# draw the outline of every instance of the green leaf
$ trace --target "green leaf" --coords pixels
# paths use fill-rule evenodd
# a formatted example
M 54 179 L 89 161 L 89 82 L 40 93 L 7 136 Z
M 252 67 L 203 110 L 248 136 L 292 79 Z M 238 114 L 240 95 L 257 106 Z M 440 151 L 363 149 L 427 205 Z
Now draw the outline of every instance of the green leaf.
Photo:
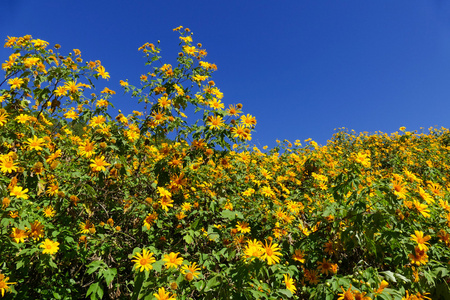
M 117 269 L 115 268 L 106 268 L 102 273 L 103 276 L 108 286 L 109 286 L 114 278 L 117 274 Z
M 145 277 L 145 273 L 143 272 L 139 272 L 136 276 L 134 282 L 134 287 L 132 295 L 132 300 L 137 300 L 139 296 Z
M 189 235 L 188 234 L 184 236 L 183 239 L 184 239 L 186 243 L 191 244 L 193 243 L 193 238 Z
M 219 282 L 220 275 L 217 275 L 208 280 L 208 281 L 206 285 L 205 290 L 206 291 L 212 290 L 213 288 L 218 286 L 219 284 L 220 286 L 220 280 Z

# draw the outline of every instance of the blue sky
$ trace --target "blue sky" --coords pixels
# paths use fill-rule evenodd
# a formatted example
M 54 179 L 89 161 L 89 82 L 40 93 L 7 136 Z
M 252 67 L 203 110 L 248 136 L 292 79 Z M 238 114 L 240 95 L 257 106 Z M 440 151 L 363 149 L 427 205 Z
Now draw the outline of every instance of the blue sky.
M 344 127 L 360 132 L 396 132 L 401 125 L 413 130 L 435 126 L 450 127 L 450 5 L 445 1 L 378 0 L 316 1 L 307 0 L 285 1 L 96 1 L 37 1 L 3 0 L 0 4 L 0 38 L 30 34 L 53 44 L 61 44 L 63 54 L 77 47 L 85 60 L 99 59 L 112 76 L 106 86 L 120 92 L 119 80 L 126 79 L 137 84 L 139 75 L 148 71 L 137 48 L 146 42 L 161 41 L 162 57 L 172 63 L 178 52 L 178 34 L 171 30 L 181 24 L 194 32 L 194 42 L 201 42 L 208 53 L 206 60 L 219 66 L 213 78 L 224 95 L 224 104 L 243 103 L 245 112 L 256 116 L 258 122 L 252 142 L 258 146 L 276 146 L 275 139 L 302 140 L 310 138 L 324 145 L 336 128 Z M 119 92 L 111 101 L 126 114 L 134 108 L 133 100 Z M 10 51 L 0 48 L 0 60 L 5 62 Z

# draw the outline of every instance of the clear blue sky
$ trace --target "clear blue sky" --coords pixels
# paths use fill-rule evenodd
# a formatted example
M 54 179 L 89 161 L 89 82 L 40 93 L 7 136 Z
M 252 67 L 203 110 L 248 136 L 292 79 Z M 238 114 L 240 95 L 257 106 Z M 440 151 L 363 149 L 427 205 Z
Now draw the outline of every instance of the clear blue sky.
M 136 49 L 144 43 L 160 40 L 163 58 L 173 61 L 178 53 L 178 34 L 171 31 L 180 24 L 194 31 L 194 42 L 201 42 L 209 53 L 206 60 L 219 66 L 213 78 L 225 96 L 223 100 L 227 104 L 242 102 L 245 112 L 256 116 L 258 122 L 252 142 L 259 146 L 274 147 L 276 139 L 303 140 L 310 138 L 324 145 L 336 128 L 345 127 L 358 131 L 381 131 L 390 133 L 405 125 L 410 130 L 438 126 L 450 127 L 450 6 L 448 1 L 379 0 L 375 1 L 348 0 L 344 1 L 329 0 L 261 1 L 95 1 L 37 1 L 1 0 L 0 38 L 30 34 L 53 44 L 60 43 L 64 54 L 75 48 L 81 49 L 84 60 L 100 59 L 111 76 L 108 87 L 120 92 L 119 80 L 126 79 L 137 84 L 139 75 L 147 71 L 141 54 Z M 126 113 L 131 112 L 133 105 L 131 98 L 118 93 L 112 102 Z M 5 61 L 10 51 L 0 48 L 1 63 Z

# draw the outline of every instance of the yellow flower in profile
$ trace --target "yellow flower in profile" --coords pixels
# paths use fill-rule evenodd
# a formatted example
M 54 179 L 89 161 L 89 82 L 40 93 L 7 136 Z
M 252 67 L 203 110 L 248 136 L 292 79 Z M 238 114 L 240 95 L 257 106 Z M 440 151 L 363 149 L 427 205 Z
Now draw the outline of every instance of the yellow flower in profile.
M 26 194 L 28 191 L 28 189 L 23 190 L 23 188 L 19 186 L 14 186 L 14 187 L 10 193 L 10 196 L 14 196 L 18 198 L 21 198 L 25 200 L 28 199 L 28 195 Z
M 152 263 L 153 263 L 157 260 L 152 256 L 155 255 L 151 252 L 145 249 L 144 248 L 142 254 L 138 252 L 133 256 L 133 260 L 131 261 L 135 263 L 135 268 L 139 270 L 141 272 L 145 270 L 146 271 L 153 269 Z
M 43 231 L 44 225 L 39 222 L 39 221 L 36 220 L 31 224 L 31 228 L 29 232 L 29 236 L 33 238 L 33 240 L 38 240 L 44 236 L 44 229 Z
M 170 267 L 177 268 L 177 266 L 181 265 L 183 261 L 183 259 L 182 257 L 178 257 L 178 253 L 171 252 L 169 255 L 165 254 L 163 260 L 163 261 L 167 262 L 165 264 L 167 268 L 172 268 Z
M 6 291 L 7 293 L 10 288 L 8 285 L 16 284 L 16 282 L 8 282 L 9 278 L 10 277 L 5 277 L 5 275 L 0 273 L 0 290 L 3 298 Z
M 59 249 L 59 243 L 57 242 L 55 242 L 49 239 L 45 239 L 45 241 L 39 246 L 44 249 L 42 253 L 45 254 L 50 254 L 52 255 L 56 253 Z
M 292 257 L 293 260 L 298 261 L 301 263 L 304 263 L 305 261 L 305 255 L 304 251 L 303 251 L 299 249 L 296 249 Z
M 294 281 L 288 274 L 284 274 L 284 282 L 286 286 L 286 287 L 292 294 L 296 294 L 295 293 L 297 289 L 295 286 Z
M 396 196 L 400 199 L 406 199 L 406 193 L 408 192 L 405 186 L 406 184 L 404 181 L 403 183 L 401 179 L 394 179 L 396 180 L 392 181 L 394 191 L 393 191 Z
M 413 203 L 418 212 L 420 212 L 425 218 L 430 217 L 430 212 L 427 205 L 425 204 L 420 203 L 418 200 L 414 200 L 414 202 Z
M 109 73 L 104 70 L 106 69 L 102 66 L 98 66 L 96 70 L 100 76 L 104 79 L 109 79 L 110 77 Z
M 28 233 L 24 230 L 19 229 L 14 227 L 13 230 L 12 234 L 10 236 L 14 239 L 16 243 L 23 243 L 28 236 Z
M 428 249 L 427 245 L 429 245 L 429 243 L 427 241 L 431 239 L 431 236 L 427 235 L 428 236 L 424 236 L 424 233 L 421 231 L 415 231 L 415 235 L 411 235 L 411 240 L 417 242 L 419 250 L 422 250 L 427 251 Z
M 94 158 L 96 159 L 91 160 L 92 164 L 90 164 L 90 166 L 94 172 L 105 171 L 106 171 L 106 166 L 107 166 L 111 165 L 105 161 L 105 157 L 103 156 L 99 157 Z
M 157 300 L 176 300 L 176 298 L 170 295 L 172 294 L 169 292 L 166 293 L 164 287 L 158 289 L 158 293 L 154 293 L 153 296 L 155 296 Z
M 268 265 L 271 265 L 275 263 L 278 263 L 280 260 L 279 256 L 283 255 L 281 254 L 283 253 L 279 252 L 281 249 L 276 242 L 273 245 L 271 240 L 269 244 L 267 244 L 267 241 L 265 241 L 265 246 L 263 246 L 261 259 L 263 259 L 267 261 Z

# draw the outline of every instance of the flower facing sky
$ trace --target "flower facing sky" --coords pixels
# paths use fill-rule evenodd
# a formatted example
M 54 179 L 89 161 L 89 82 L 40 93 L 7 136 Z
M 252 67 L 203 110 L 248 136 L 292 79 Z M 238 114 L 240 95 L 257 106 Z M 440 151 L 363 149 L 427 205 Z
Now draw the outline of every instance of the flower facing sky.
M 165 264 L 167 268 L 172 268 L 170 267 L 176 268 L 183 263 L 183 259 L 182 257 L 178 257 L 178 253 L 171 252 L 169 255 L 165 254 L 163 260 L 163 261 L 167 262 Z
M 135 268 L 141 272 L 144 271 L 148 271 L 152 269 L 153 269 L 152 263 L 153 263 L 157 260 L 152 256 L 155 255 L 151 252 L 145 249 L 144 248 L 142 254 L 138 252 L 133 256 L 133 260 L 131 261 L 135 263 Z
M 59 249 L 59 243 L 57 242 L 55 242 L 49 239 L 45 239 L 45 241 L 41 243 L 40 247 L 44 249 L 42 253 L 45 254 L 50 254 L 52 255 L 56 253 Z

